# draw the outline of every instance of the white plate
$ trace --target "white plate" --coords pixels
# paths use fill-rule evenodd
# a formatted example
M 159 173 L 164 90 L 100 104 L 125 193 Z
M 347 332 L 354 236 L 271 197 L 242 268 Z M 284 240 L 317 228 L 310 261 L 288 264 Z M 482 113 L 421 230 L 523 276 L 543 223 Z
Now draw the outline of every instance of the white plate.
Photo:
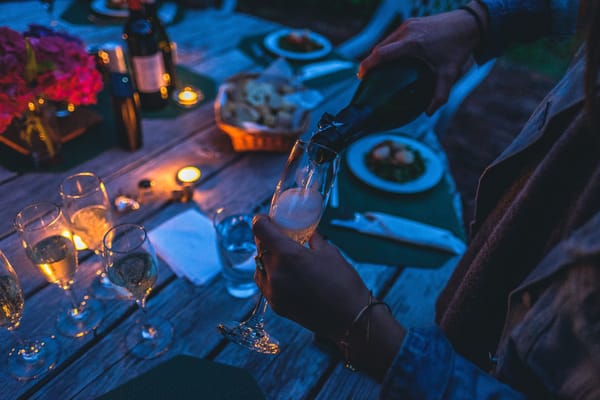
M 442 163 L 432 150 L 421 143 L 409 138 L 392 134 L 373 134 L 357 141 L 348 148 L 346 155 L 349 169 L 358 179 L 371 186 L 384 191 L 395 193 L 415 193 L 427 190 L 436 185 L 439 181 L 443 174 L 444 168 Z M 425 164 L 425 172 L 419 177 L 413 180 L 402 183 L 398 183 L 385 180 L 379 177 L 369 170 L 365 162 L 365 156 L 378 144 L 386 140 L 390 140 L 407 145 L 421 154 Z
M 332 49 L 332 44 L 328 39 L 321 35 L 311 31 L 301 31 L 306 33 L 310 39 L 323 46 L 321 49 L 310 52 L 295 52 L 283 49 L 278 44 L 280 38 L 298 30 L 288 29 L 283 29 L 271 33 L 266 36 L 264 40 L 264 45 L 267 49 L 275 54 L 288 59 L 295 60 L 311 60 L 323 57 L 330 53 Z
M 106 0 L 93 0 L 90 6 L 91 10 L 98 14 L 106 16 L 124 18 L 128 17 L 129 13 L 128 9 L 115 9 L 109 8 L 106 4 Z

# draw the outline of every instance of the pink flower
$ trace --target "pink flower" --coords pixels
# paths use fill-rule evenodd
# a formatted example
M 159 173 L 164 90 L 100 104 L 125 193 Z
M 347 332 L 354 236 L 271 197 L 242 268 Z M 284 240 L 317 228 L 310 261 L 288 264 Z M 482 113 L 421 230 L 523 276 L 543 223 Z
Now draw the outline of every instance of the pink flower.
M 26 111 L 28 102 L 42 96 L 50 100 L 67 102 L 77 105 L 96 104 L 98 94 L 103 88 L 102 78 L 96 67 L 93 57 L 87 54 L 81 41 L 68 35 L 54 32 L 42 27 L 32 28 L 24 35 L 5 27 L 0 27 L 0 134 L 4 132 L 14 117 L 20 116 Z M 28 57 L 28 45 L 33 56 Z

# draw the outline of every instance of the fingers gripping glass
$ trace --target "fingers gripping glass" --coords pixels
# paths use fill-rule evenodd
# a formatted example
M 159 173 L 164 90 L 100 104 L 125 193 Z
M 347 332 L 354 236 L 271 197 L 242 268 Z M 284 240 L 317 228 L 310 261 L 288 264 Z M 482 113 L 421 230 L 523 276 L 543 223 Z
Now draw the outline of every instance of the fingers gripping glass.
M 305 244 L 313 234 L 325 209 L 330 191 L 339 167 L 339 156 L 335 151 L 315 143 L 308 143 L 298 139 L 291 151 L 272 198 L 269 213 L 271 220 L 290 238 L 301 244 Z M 252 313 L 248 319 L 242 322 L 232 321 L 220 324 L 218 328 L 223 335 L 231 341 L 257 352 L 269 354 L 277 354 L 280 349 L 279 342 L 266 331 L 264 325 L 264 315 L 268 306 L 266 299 L 261 295 Z M 257 260 L 257 267 L 261 269 L 263 261 L 259 256 Z M 260 249 L 264 252 L 269 249 Z M 322 160 L 317 163 L 315 159 Z

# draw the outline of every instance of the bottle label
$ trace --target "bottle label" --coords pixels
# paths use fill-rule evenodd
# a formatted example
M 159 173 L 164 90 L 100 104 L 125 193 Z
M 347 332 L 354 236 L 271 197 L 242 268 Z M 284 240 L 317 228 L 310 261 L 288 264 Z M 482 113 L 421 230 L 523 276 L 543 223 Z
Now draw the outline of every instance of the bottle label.
M 138 91 L 148 93 L 156 92 L 160 90 L 160 88 L 166 86 L 165 79 L 165 70 L 164 63 L 161 52 L 158 52 L 150 56 L 136 56 L 132 57 L 132 66 Z

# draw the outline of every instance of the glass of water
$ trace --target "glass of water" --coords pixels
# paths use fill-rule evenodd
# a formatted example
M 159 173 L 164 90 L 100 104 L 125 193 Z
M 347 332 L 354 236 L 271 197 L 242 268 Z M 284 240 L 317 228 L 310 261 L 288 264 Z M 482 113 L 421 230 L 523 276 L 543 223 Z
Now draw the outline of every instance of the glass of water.
M 228 293 L 237 298 L 247 298 L 256 293 L 258 289 L 253 279 L 255 268 L 256 247 L 252 231 L 252 208 L 249 204 L 242 202 L 234 202 L 217 210 L 213 219 L 219 253 L 221 259 L 222 271 Z

